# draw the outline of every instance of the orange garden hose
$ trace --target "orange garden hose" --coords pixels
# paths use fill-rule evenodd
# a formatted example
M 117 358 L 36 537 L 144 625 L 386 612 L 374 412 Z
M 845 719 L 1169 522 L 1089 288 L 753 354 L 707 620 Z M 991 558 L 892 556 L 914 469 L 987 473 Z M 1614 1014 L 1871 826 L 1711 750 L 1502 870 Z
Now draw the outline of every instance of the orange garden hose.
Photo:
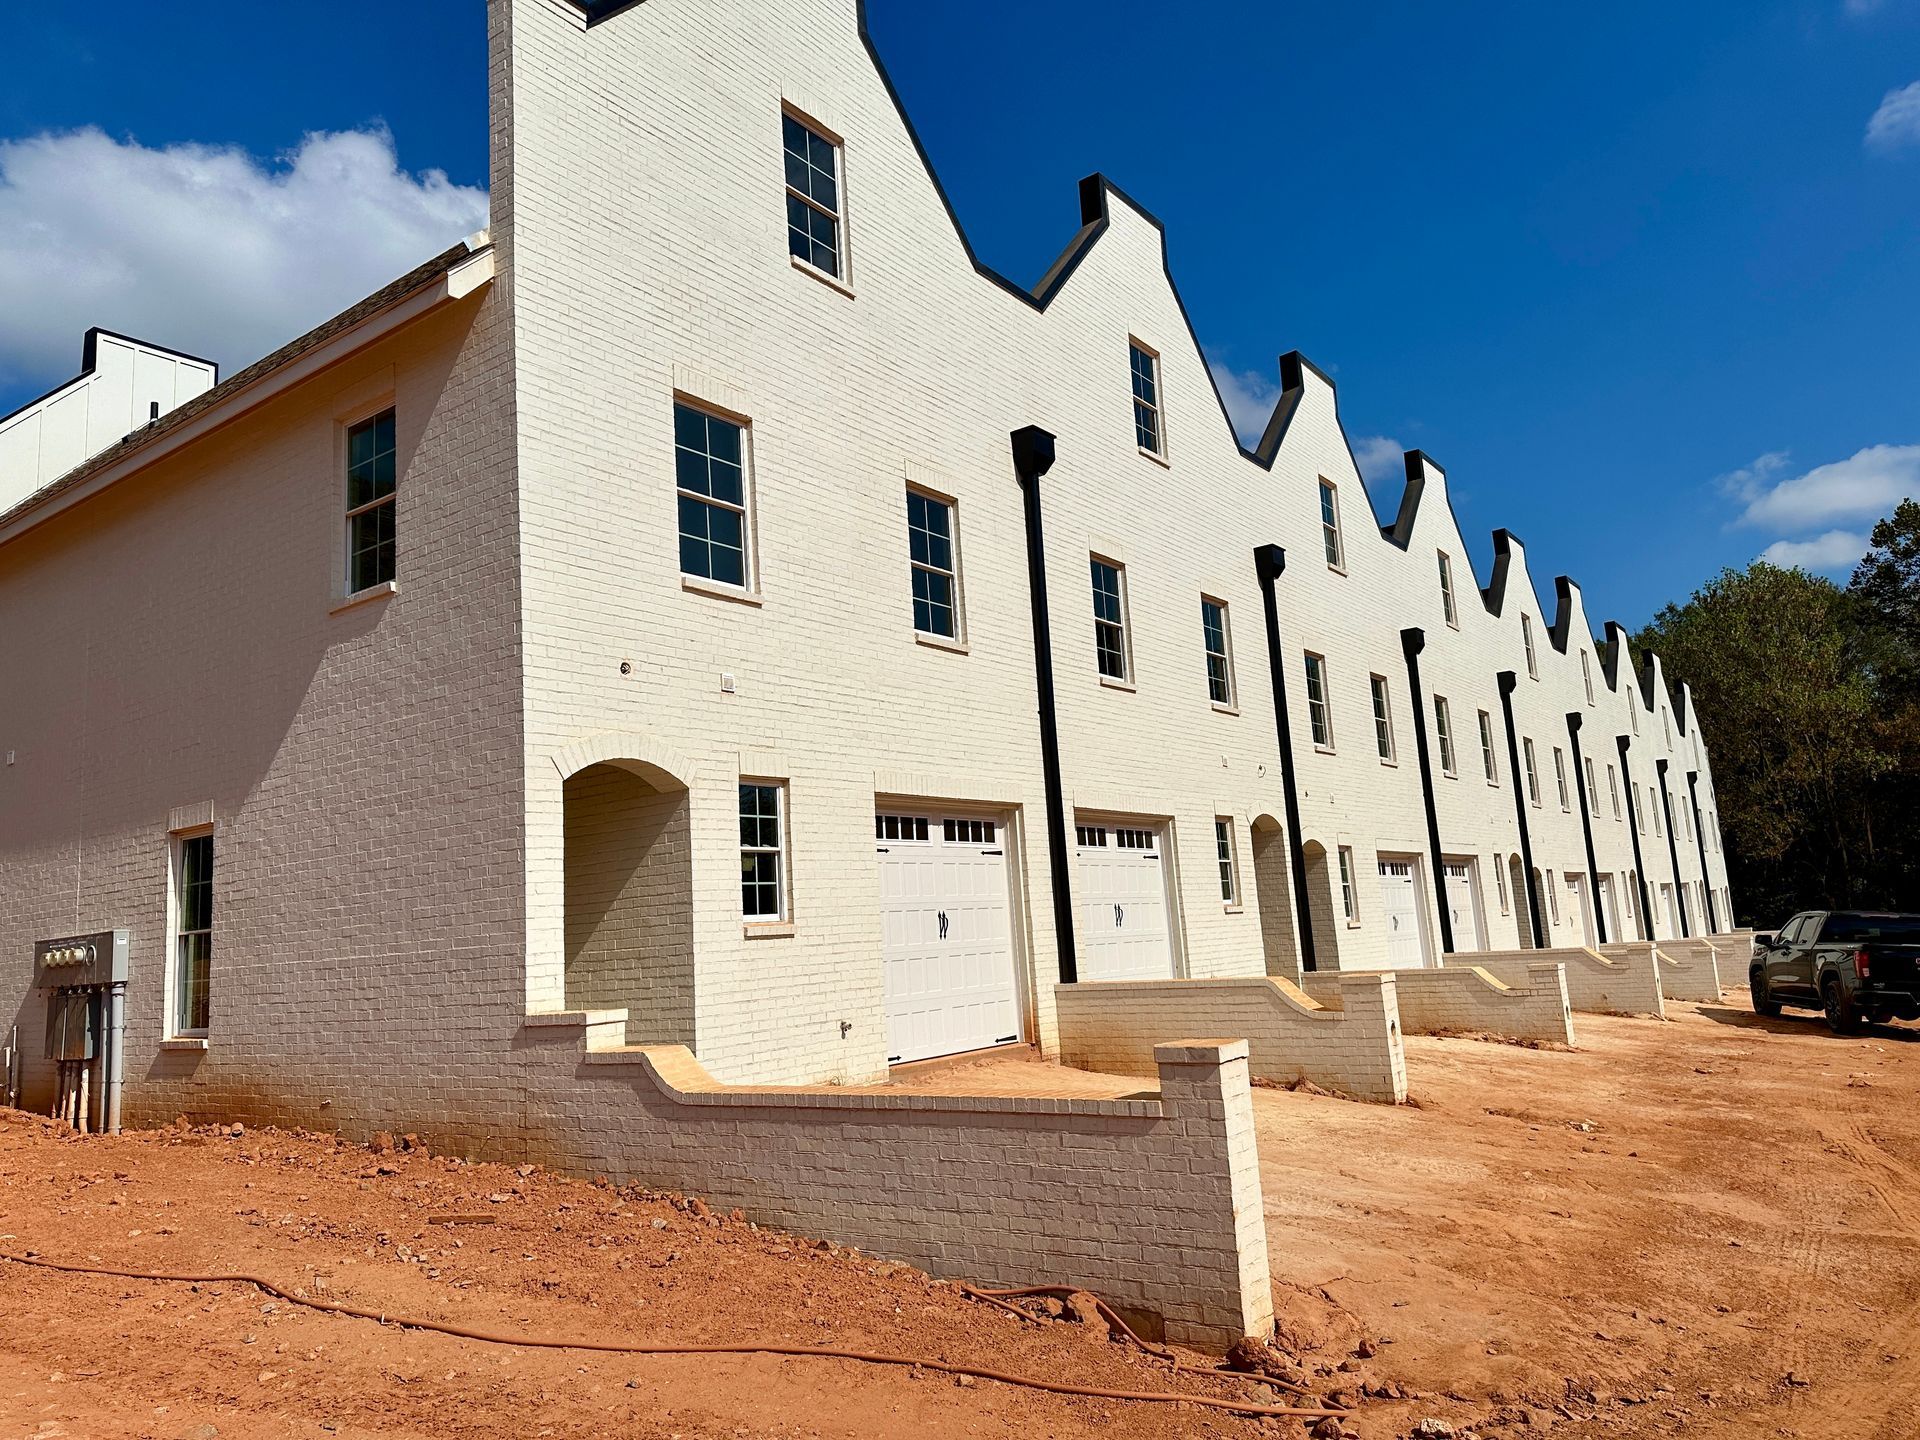
M 1332 1408 L 1283 1407 L 1191 1394 L 1113 1390 L 1024 1377 L 983 1368 L 911 1356 L 816 1347 L 752 1342 L 729 1345 L 681 1345 L 558 1339 L 498 1333 L 299 1296 L 266 1279 L 248 1274 L 190 1274 L 154 1272 L 78 1264 L 0 1251 L 0 1261 L 66 1273 L 163 1282 L 249 1285 L 291 1304 L 329 1313 L 485 1343 L 524 1347 L 644 1355 L 756 1354 L 808 1358 L 829 1358 L 869 1364 L 923 1369 L 984 1379 L 1043 1392 L 1108 1400 L 1187 1404 L 1257 1417 L 1325 1418 L 1343 1416 L 1349 1412 Z M 999 1294 L 1044 1293 L 1061 1287 L 1037 1287 L 1031 1292 L 994 1292 Z M 1145 1349 L 1146 1344 L 1120 1321 L 1121 1328 Z M 1119 1320 L 1102 1302 L 1102 1313 Z

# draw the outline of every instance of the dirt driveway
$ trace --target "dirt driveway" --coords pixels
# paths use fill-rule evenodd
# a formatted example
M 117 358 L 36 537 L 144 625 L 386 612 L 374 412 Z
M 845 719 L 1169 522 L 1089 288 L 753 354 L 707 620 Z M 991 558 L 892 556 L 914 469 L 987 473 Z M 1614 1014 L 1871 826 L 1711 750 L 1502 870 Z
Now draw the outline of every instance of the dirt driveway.
M 1281 1332 L 1312 1389 L 1359 1403 L 1346 1428 L 1366 1440 L 1393 1440 L 1429 1417 L 1485 1437 L 1637 1435 L 1913 1438 L 1920 1433 L 1920 1125 L 1914 1111 L 1920 1031 L 1896 1028 L 1839 1041 L 1813 1020 L 1761 1021 L 1735 1001 L 1675 1008 L 1671 1023 L 1581 1017 L 1578 1053 L 1419 1037 L 1408 1046 L 1416 1108 L 1385 1108 L 1268 1089 L 1255 1093 Z M 159 1132 L 110 1140 L 59 1137 L 38 1121 L 0 1111 L 0 1247 L 128 1267 L 259 1271 L 312 1295 L 517 1332 L 731 1342 L 746 1338 L 895 1351 L 1113 1389 L 1181 1388 L 1285 1402 L 1249 1382 L 1182 1376 L 1070 1321 L 1026 1323 L 981 1307 L 921 1275 L 639 1194 L 547 1176 L 267 1133 Z M 940 1373 L 766 1357 L 640 1358 L 485 1344 L 307 1312 L 246 1288 L 71 1277 L 0 1263 L 0 1437 L 347 1437 L 1304 1435 L 1304 1425 L 1136 1403 L 1050 1396 Z

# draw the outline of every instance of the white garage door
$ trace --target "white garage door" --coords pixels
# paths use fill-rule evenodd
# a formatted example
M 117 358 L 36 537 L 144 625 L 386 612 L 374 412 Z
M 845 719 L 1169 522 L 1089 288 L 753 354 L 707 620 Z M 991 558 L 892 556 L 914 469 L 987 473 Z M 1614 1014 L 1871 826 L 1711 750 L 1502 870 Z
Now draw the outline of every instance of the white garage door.
M 1581 945 L 1591 948 L 1597 941 L 1592 910 L 1584 876 L 1577 874 L 1568 874 L 1565 878 L 1571 899 L 1572 916 Z
M 1480 951 L 1486 947 L 1479 925 L 1480 908 L 1477 887 L 1477 867 L 1470 861 L 1448 859 L 1443 861 L 1453 943 L 1456 951 Z
M 1608 937 L 1611 941 L 1618 942 L 1626 938 L 1622 925 L 1620 908 L 1617 899 L 1613 878 L 1609 875 L 1600 875 L 1596 881 L 1600 911 L 1607 923 Z
M 1019 1040 L 1020 1025 L 1002 825 L 995 819 L 889 812 L 876 815 L 883 935 L 884 988 L 890 1064 L 923 1059 Z
M 1081 823 L 1076 827 L 1078 904 L 1076 918 L 1077 940 L 1081 954 L 1080 979 L 1089 981 L 1168 978 L 1174 975 L 1166 876 L 1159 830 L 1147 827 Z
M 1394 860 L 1382 857 L 1379 862 L 1379 870 L 1383 917 L 1387 926 L 1387 962 L 1389 968 L 1418 968 L 1427 964 L 1419 916 L 1419 902 L 1413 862 L 1405 859 Z

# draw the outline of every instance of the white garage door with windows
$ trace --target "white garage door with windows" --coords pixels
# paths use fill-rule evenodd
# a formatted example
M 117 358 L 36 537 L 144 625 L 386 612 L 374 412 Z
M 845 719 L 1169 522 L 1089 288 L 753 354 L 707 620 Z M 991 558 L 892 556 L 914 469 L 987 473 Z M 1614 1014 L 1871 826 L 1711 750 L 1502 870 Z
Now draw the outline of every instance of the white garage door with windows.
M 1480 925 L 1480 910 L 1476 864 L 1471 860 L 1447 858 L 1443 860 L 1447 902 L 1449 910 L 1453 945 L 1456 952 L 1480 951 L 1486 948 Z
M 884 980 L 889 1063 L 905 1063 L 1019 1040 L 1021 1026 L 1002 821 L 995 819 L 888 810 L 876 815 L 876 844 L 880 876 Z
M 1080 953 L 1079 979 L 1087 981 L 1165 979 L 1174 975 L 1167 879 L 1160 830 L 1144 823 L 1132 825 L 1082 822 L 1076 826 L 1077 856 L 1076 939 Z
M 1394 969 L 1424 967 L 1427 963 L 1420 913 L 1420 904 L 1416 879 L 1416 863 L 1409 858 L 1394 858 L 1383 856 L 1378 859 L 1383 920 L 1387 927 L 1387 966 Z

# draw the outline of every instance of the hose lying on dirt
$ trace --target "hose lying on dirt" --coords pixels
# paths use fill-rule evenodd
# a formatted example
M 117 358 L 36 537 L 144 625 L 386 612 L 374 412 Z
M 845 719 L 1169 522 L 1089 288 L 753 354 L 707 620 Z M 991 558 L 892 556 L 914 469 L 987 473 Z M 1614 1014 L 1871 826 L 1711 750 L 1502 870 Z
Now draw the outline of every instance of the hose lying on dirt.
M 1350 1412 L 1329 1408 L 1283 1407 L 1191 1394 L 1113 1390 L 1024 1377 L 983 1368 L 918 1357 L 820 1347 L 758 1343 L 695 1345 L 602 1342 L 504 1334 L 298 1296 L 267 1279 L 249 1274 L 191 1274 L 143 1271 L 54 1261 L 42 1257 L 0 1251 L 0 1261 L 65 1273 L 176 1283 L 249 1285 L 291 1304 L 329 1313 L 485 1343 L 523 1347 L 643 1355 L 757 1354 L 806 1358 L 829 1358 L 869 1364 L 923 1369 L 983 1379 L 1044 1392 L 1108 1400 L 1187 1404 L 1257 1417 L 1325 1418 L 1343 1416 Z

